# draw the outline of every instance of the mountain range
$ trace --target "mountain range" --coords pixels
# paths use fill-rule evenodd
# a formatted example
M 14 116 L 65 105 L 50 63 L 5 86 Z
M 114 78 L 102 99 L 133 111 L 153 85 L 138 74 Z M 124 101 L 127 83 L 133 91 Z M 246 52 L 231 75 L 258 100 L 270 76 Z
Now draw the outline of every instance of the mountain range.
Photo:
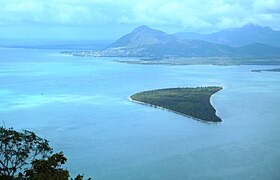
M 183 32 L 175 33 L 174 35 L 181 38 L 186 39 L 198 39 L 214 43 L 226 45 L 234 47 L 238 47 L 251 44 L 252 43 L 261 43 L 273 46 L 280 47 L 280 31 L 277 31 L 273 30 L 269 27 L 263 27 L 258 25 L 252 24 L 247 24 L 239 28 L 235 28 L 223 30 L 218 32 L 207 34 L 201 34 L 193 32 Z
M 122 37 L 103 50 L 91 52 L 92 56 L 128 57 L 157 58 L 157 59 L 164 58 L 191 57 L 267 57 L 280 57 L 280 47 L 275 46 L 279 44 L 278 39 L 280 32 L 271 30 L 270 28 L 253 25 L 247 25 L 241 28 L 222 31 L 207 35 L 184 33 L 169 34 L 143 25 L 135 29 L 130 33 Z M 231 46 L 235 43 L 235 47 Z

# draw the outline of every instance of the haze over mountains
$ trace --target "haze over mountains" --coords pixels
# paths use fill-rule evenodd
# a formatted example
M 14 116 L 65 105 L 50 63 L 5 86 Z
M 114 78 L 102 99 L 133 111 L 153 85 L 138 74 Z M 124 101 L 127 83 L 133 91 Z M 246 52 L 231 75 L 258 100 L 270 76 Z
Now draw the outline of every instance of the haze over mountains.
M 175 33 L 176 36 L 186 39 L 198 39 L 214 43 L 227 45 L 230 46 L 237 47 L 247 45 L 253 43 L 257 43 L 255 42 L 266 44 L 268 45 L 280 47 L 280 31 L 277 31 L 273 30 L 269 27 L 263 27 L 258 25 L 252 24 L 248 24 L 238 28 L 236 28 L 224 30 L 214 33 L 208 34 L 202 34 L 191 32 L 183 32 Z
M 197 40 L 186 40 L 179 38 L 174 35 L 168 34 L 164 32 L 158 30 L 152 29 L 147 26 L 140 26 L 130 33 L 122 37 L 116 41 L 105 50 L 105 54 L 109 54 L 116 56 L 125 56 L 148 57 L 169 57 L 194 56 L 215 56 L 216 54 L 223 55 L 231 54 L 230 48 L 221 45 L 210 43 L 205 41 Z
M 279 43 L 278 41 L 280 32 L 271 30 L 270 28 L 253 25 L 247 25 L 241 28 L 223 31 L 207 35 L 204 35 L 184 33 L 169 34 L 155 29 L 150 28 L 144 25 L 135 29 L 130 33 L 122 37 L 116 41 L 107 48 L 101 51 L 95 52 L 94 56 L 104 56 L 127 57 L 141 57 L 160 58 L 193 57 L 280 57 L 280 47 L 273 47 Z M 228 46 L 233 44 L 238 47 Z

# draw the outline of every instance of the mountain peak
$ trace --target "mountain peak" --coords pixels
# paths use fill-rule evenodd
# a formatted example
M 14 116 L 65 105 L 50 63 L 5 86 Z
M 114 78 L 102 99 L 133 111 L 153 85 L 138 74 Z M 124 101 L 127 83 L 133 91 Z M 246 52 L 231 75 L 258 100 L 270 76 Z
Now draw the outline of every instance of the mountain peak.
M 180 33 L 176 33 L 177 36 L 182 38 L 189 39 L 197 39 L 206 41 L 214 43 L 226 45 L 236 47 L 238 47 L 246 45 L 253 43 L 258 42 L 272 46 L 280 47 L 280 32 L 274 30 L 269 27 L 263 26 L 257 24 L 251 23 L 249 23 L 237 28 L 232 28 L 209 34 L 202 34 Z
M 258 57 L 263 56 L 276 57 L 280 56 L 279 48 L 269 46 L 264 44 L 265 40 L 270 43 L 270 39 L 267 40 L 262 37 L 265 28 L 254 25 L 250 24 L 248 30 L 240 28 L 237 28 L 233 31 L 222 31 L 214 34 L 210 34 L 211 38 L 205 37 L 209 41 L 197 40 L 185 40 L 169 34 L 149 27 L 144 25 L 136 28 L 130 33 L 123 36 L 112 44 L 106 49 L 103 51 L 99 52 L 98 56 L 107 56 L 130 57 L 166 58 L 187 57 L 242 57 L 240 56 L 249 57 Z M 221 45 L 222 43 L 237 44 L 238 48 Z M 240 44 L 248 45 L 240 48 Z M 210 40 L 217 42 L 217 44 L 211 42 Z M 257 26 L 257 30 L 250 28 L 255 28 Z
M 134 29 L 134 31 L 142 31 L 151 30 L 151 28 L 146 25 L 142 25 Z
M 249 23 L 244 25 L 241 27 L 247 28 L 251 28 L 262 27 L 260 25 L 252 23 Z
M 257 24 L 251 23 L 247 23 L 249 24 L 246 24 L 239 29 L 252 30 L 273 30 L 269 27 L 267 27 L 261 26 Z
M 149 34 L 153 33 L 151 34 L 158 33 L 162 33 L 166 34 L 164 32 L 154 29 L 151 28 L 146 25 L 141 25 L 143 26 L 140 26 L 134 29 L 132 33 L 143 34 Z
M 154 29 L 151 28 L 145 25 L 143 25 L 136 28 L 130 33 L 122 37 L 113 43 L 110 47 L 112 48 L 121 47 L 132 48 L 139 47 L 156 44 L 163 43 L 165 43 L 176 40 L 176 37 L 173 35 L 168 34 L 164 32 Z

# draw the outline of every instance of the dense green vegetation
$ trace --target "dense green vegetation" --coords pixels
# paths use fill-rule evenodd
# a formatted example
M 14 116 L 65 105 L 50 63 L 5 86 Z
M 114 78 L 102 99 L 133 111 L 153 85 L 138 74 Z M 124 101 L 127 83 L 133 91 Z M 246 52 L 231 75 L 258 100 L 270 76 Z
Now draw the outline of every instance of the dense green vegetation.
M 3 180 L 69 180 L 69 171 L 61 166 L 66 163 L 67 159 L 62 152 L 53 154 L 53 151 L 49 144 L 47 140 L 37 136 L 34 132 L 23 130 L 23 132 L 18 132 L 11 128 L 0 127 L 0 179 Z M 83 180 L 83 176 L 78 174 L 75 180 Z
M 210 103 L 210 99 L 211 95 L 221 90 L 222 87 L 207 87 L 185 88 L 174 88 L 154 90 L 141 92 L 135 94 L 130 97 L 133 101 L 141 102 L 144 103 L 161 107 L 180 113 L 186 115 L 205 121 L 210 122 L 219 122 L 223 121 L 215 114 L 216 111 Z

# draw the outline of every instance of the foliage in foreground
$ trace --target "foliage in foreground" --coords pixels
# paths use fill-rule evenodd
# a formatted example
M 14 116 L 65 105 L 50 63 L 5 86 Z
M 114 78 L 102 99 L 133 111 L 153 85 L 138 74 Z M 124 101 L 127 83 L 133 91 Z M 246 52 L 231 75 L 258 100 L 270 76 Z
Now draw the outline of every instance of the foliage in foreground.
M 25 130 L 18 132 L 11 128 L 0 127 L 0 179 L 7 180 L 11 180 L 15 179 L 22 180 L 67 180 L 69 177 L 69 171 L 62 168 L 62 165 L 66 163 L 67 159 L 62 152 L 53 154 L 53 149 L 49 146 L 49 142 L 45 139 L 39 137 L 33 132 Z M 82 180 L 84 176 L 78 175 L 74 180 Z

